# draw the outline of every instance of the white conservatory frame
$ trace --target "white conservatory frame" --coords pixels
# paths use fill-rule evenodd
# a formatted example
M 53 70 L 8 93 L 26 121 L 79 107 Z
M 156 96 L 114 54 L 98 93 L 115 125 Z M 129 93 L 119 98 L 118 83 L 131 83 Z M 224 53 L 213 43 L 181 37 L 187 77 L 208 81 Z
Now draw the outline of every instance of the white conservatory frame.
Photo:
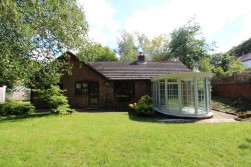
M 212 73 L 196 72 L 184 72 L 182 73 L 168 74 L 162 75 L 155 77 L 151 80 L 152 82 L 152 94 L 154 109 L 158 112 L 168 115 L 182 117 L 207 118 L 213 117 L 213 113 L 211 111 L 211 102 L 210 83 L 210 79 L 213 75 Z

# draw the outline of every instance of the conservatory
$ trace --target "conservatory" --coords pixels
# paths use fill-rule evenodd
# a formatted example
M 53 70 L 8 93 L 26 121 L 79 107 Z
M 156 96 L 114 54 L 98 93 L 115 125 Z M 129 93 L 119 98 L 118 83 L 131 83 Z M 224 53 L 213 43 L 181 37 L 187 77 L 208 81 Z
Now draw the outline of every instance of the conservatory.
M 214 75 L 210 73 L 198 72 L 186 72 L 184 73 L 168 74 L 157 76 L 152 79 L 152 95 L 153 99 L 154 109 L 158 112 L 168 115 L 184 117 L 209 118 L 213 116 L 211 109 L 210 78 Z

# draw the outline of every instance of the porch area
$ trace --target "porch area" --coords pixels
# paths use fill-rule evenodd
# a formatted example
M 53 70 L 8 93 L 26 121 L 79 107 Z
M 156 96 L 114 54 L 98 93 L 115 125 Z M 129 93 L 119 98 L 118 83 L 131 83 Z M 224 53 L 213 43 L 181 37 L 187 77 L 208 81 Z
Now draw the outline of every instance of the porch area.
M 213 75 L 211 73 L 195 72 L 184 72 L 186 73 L 181 73 L 161 75 L 156 77 L 152 79 L 152 93 L 154 108 L 156 111 L 164 114 L 169 115 L 181 117 L 208 118 L 213 117 L 213 113 L 211 111 L 211 102 L 210 83 L 210 79 Z

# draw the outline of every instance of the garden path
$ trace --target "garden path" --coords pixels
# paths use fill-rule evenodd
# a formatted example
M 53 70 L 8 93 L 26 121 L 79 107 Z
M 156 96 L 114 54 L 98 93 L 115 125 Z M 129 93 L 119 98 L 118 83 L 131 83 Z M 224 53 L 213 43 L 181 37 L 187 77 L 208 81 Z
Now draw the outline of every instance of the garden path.
M 188 118 L 183 119 L 175 118 L 171 118 L 160 120 L 158 121 L 165 123 L 214 123 L 231 122 L 238 122 L 233 118 L 236 116 L 229 114 L 213 110 L 211 111 L 214 113 L 213 118 L 207 119 L 198 119 L 190 118 L 192 119 Z

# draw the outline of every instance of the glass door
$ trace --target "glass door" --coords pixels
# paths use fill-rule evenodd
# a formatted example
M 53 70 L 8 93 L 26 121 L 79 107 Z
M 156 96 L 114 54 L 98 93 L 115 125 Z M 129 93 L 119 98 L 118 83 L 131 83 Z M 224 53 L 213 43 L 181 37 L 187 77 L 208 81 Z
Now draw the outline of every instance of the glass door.
M 167 86 L 167 109 L 169 112 L 173 112 L 175 113 L 179 111 L 179 98 L 178 87 L 178 83 L 168 83 Z

